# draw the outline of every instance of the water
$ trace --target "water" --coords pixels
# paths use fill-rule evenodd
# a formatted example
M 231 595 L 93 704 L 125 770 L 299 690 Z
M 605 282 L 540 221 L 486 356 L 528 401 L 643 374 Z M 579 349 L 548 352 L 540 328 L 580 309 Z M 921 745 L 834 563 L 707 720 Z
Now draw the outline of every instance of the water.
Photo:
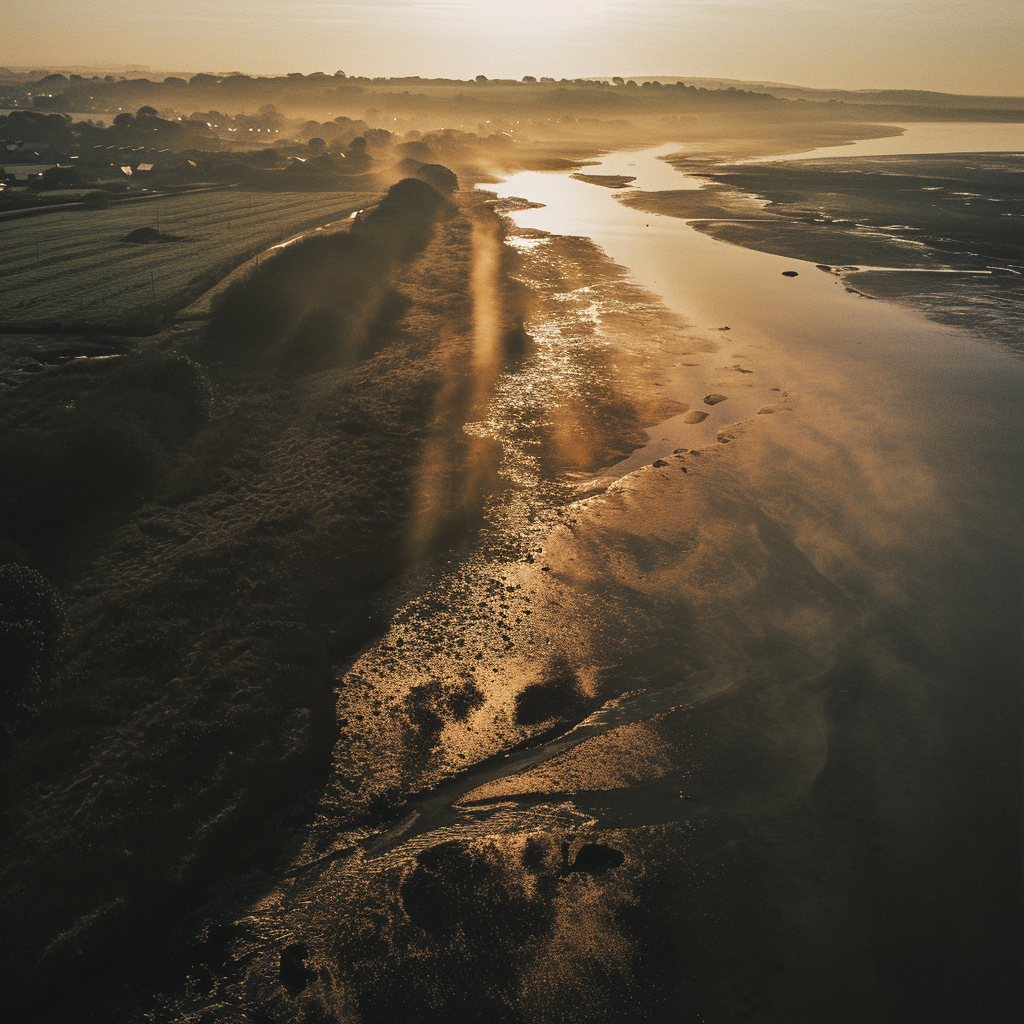
M 904 130 L 902 135 L 885 138 L 859 140 L 847 145 L 825 147 L 789 154 L 740 160 L 739 163 L 842 157 L 990 152 L 1009 152 L 1018 153 L 1024 151 L 1024 123 L 958 123 L 952 122 L 916 123 L 901 126 Z
M 730 347 L 756 350 L 773 365 L 774 379 L 825 389 L 818 399 L 830 403 L 890 392 L 896 380 L 905 402 L 909 394 L 920 394 L 916 408 L 904 408 L 906 420 L 897 430 L 920 432 L 919 415 L 930 418 L 928 390 L 941 392 L 945 401 L 975 384 L 979 392 L 989 390 L 1007 405 L 992 411 L 992 417 L 1009 425 L 1017 407 L 1008 397 L 1021 382 L 1021 362 L 956 331 L 933 324 L 917 313 L 847 292 L 832 275 L 821 272 L 814 264 L 755 251 L 712 239 L 678 219 L 633 210 L 617 202 L 612 191 L 555 174 L 523 172 L 492 188 L 502 197 L 520 196 L 546 205 L 512 214 L 519 225 L 559 234 L 584 235 L 594 240 L 616 263 L 628 267 L 633 278 L 689 319 L 698 330 L 728 326 Z M 670 144 L 639 152 L 612 154 L 588 173 L 635 175 L 637 189 L 698 188 L 700 180 L 677 172 L 661 158 L 679 150 Z M 947 417 L 924 432 L 959 433 L 961 443 L 975 443 L 978 434 L 968 425 L 961 431 L 955 418 Z M 797 271 L 797 278 L 783 277 L 783 271 Z M 770 398 L 762 391 L 750 401 Z
M 795 932 L 778 936 L 783 974 L 817 1005 L 817 1019 L 848 1019 L 790 957 L 803 941 L 819 947 L 821 976 L 837 986 L 844 944 L 854 963 L 870 947 L 885 981 L 864 982 L 872 1020 L 948 1019 L 981 1005 L 991 1020 L 1011 1019 L 1018 995 L 1012 965 L 1019 947 L 1021 509 L 1020 464 L 1024 361 L 992 344 L 894 305 L 852 294 L 813 265 L 716 242 L 680 221 L 624 208 L 611 191 L 557 175 L 525 172 L 489 189 L 546 204 L 511 215 L 522 227 L 591 238 L 638 282 L 691 322 L 693 335 L 718 346 L 678 368 L 662 355 L 671 387 L 697 409 L 705 388 L 730 394 L 700 430 L 716 432 L 731 419 L 751 421 L 706 477 L 692 477 L 712 465 L 689 457 L 685 487 L 674 462 L 657 475 L 641 468 L 700 435 L 678 418 L 650 427 L 651 443 L 611 471 L 628 475 L 615 493 L 585 506 L 548 555 L 559 572 L 593 594 L 615 592 L 663 623 L 636 659 L 633 670 L 650 680 L 693 651 L 731 684 L 732 705 L 710 728 L 721 774 L 702 783 L 713 808 L 745 808 L 777 891 L 797 886 L 815 909 Z M 900 139 L 867 142 L 861 153 L 941 151 L 1007 147 L 1001 126 L 983 126 L 966 139 L 960 126 L 918 126 Z M 697 187 L 659 159 L 678 147 L 610 155 L 587 173 L 633 175 L 640 190 Z M 636 790 L 628 819 L 604 800 L 605 823 L 659 821 L 665 805 Z M 770 426 L 753 413 L 774 387 L 779 409 Z M 829 923 L 839 904 L 852 911 L 846 934 Z M 745 751 L 770 749 L 743 772 Z M 759 895 L 747 906 L 753 928 L 757 923 Z M 825 580 L 845 591 L 852 605 L 827 590 Z M 838 881 L 849 870 L 859 881 Z

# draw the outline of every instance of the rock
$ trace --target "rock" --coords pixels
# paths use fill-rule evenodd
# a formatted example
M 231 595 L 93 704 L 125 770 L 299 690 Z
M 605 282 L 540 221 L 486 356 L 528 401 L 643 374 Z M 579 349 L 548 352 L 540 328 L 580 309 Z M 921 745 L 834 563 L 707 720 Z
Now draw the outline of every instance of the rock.
M 556 659 L 545 667 L 540 681 L 528 685 L 518 693 L 515 699 L 515 720 L 517 725 L 533 725 L 568 713 L 581 707 L 584 702 L 584 696 L 580 688 L 579 681 L 573 669 L 561 659 Z
M 705 396 L 703 400 L 704 404 L 711 406 L 727 400 L 728 396 L 714 393 Z
M 694 410 L 683 417 L 683 422 L 690 424 L 696 424 L 701 422 L 707 418 L 709 414 L 702 411 Z
M 602 874 L 608 870 L 622 865 L 625 859 L 624 854 L 615 848 L 599 843 L 588 843 L 583 845 L 570 866 L 568 857 L 570 844 L 564 841 L 561 848 L 562 856 L 561 875 L 567 875 L 573 873 L 584 873 L 594 875 Z
M 653 467 L 658 468 L 666 467 L 670 464 L 668 462 L 662 459 L 657 459 L 652 464 Z
M 773 414 L 777 411 L 774 405 L 765 405 L 758 409 L 758 415 L 765 414 Z
M 300 942 L 291 944 L 281 953 L 279 975 L 281 983 L 290 994 L 294 996 L 303 991 L 311 980 L 315 980 L 317 974 L 305 966 L 305 961 L 308 956 L 308 949 L 305 944 Z
M 784 271 L 781 276 L 791 277 L 795 277 L 799 276 L 797 271 Z

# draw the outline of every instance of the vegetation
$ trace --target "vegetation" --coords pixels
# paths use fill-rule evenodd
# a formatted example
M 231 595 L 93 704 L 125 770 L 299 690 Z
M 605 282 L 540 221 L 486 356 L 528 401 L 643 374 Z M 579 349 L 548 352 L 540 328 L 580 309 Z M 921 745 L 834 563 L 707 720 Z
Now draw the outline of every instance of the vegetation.
M 206 372 L 184 356 L 155 352 L 98 361 L 98 366 L 83 365 L 94 361 L 78 359 L 47 373 L 31 376 L 8 397 L 0 430 L 0 531 L 19 545 L 39 546 L 134 494 L 142 495 L 158 475 L 165 455 L 208 421 L 211 405 L 211 388 Z M 74 396 L 71 402 L 53 401 L 56 396 Z
M 384 304 L 396 267 L 413 259 L 429 243 L 437 219 L 452 210 L 435 189 L 416 179 L 406 179 L 393 186 L 379 205 L 348 232 L 308 238 L 292 246 L 251 275 L 233 284 L 221 294 L 214 310 L 211 335 L 251 358 L 254 353 L 269 354 L 285 365 L 313 366 L 357 360 L 378 316 L 384 311 Z
M 471 81 L 443 79 L 351 77 L 340 71 L 331 76 L 321 73 L 268 77 L 198 74 L 187 81 L 173 76 L 162 81 L 54 75 L 35 82 L 23 76 L 3 76 L 8 98 L 28 107 L 30 91 L 35 109 L 51 111 L 129 111 L 150 104 L 153 113 L 171 108 L 190 115 L 181 131 L 198 130 L 217 123 L 199 112 L 272 110 L 278 117 L 373 110 L 385 117 L 447 114 L 453 123 L 509 117 L 541 117 L 554 108 L 559 114 L 633 117 L 648 112 L 661 114 L 681 110 L 759 107 L 778 117 L 818 117 L 813 108 L 827 108 L 830 116 L 865 118 L 901 115 L 920 120 L 952 118 L 970 120 L 1021 118 L 1020 101 L 1013 98 L 963 97 L 893 90 L 852 92 L 794 89 L 762 83 L 727 82 L 705 79 L 560 79 L 489 80 L 481 74 Z
M 0 662 L 5 666 L 5 678 L 0 693 L 0 711 L 5 717 L 0 727 L 7 728 L 12 705 L 18 700 L 26 698 L 31 687 L 40 685 L 52 670 L 65 629 L 65 616 L 63 602 L 56 590 L 41 574 L 27 566 L 14 563 L 0 564 Z
M 374 193 L 266 195 L 228 190 L 166 197 L 147 202 L 116 205 L 108 209 L 57 212 L 5 224 L 5 270 L 0 285 L 0 329 L 7 331 L 97 330 L 150 333 L 240 263 L 297 230 L 344 216 L 374 200 Z M 124 242 L 125 236 L 140 227 L 158 227 L 162 233 L 177 237 L 173 243 L 142 246 Z

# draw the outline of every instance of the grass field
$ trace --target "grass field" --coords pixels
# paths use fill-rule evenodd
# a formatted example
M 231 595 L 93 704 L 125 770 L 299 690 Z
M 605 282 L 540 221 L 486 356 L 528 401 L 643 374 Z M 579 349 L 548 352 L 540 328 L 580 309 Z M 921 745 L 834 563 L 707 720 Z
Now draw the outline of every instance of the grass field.
M 3 272 L 0 276 L 0 331 L 71 330 L 151 331 L 155 329 L 243 261 L 295 231 L 345 215 L 378 199 L 375 193 L 250 193 L 231 190 L 190 194 L 114 206 L 98 210 L 68 210 L 0 224 L 0 250 L 3 254 Z M 179 240 L 136 245 L 122 240 L 129 232 L 148 226 Z

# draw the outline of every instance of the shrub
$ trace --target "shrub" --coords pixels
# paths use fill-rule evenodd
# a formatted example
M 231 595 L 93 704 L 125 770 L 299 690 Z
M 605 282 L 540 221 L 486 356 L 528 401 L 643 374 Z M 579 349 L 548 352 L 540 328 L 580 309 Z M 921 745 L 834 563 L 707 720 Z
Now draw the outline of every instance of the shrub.
M 436 163 L 423 163 L 415 172 L 415 177 L 426 182 L 445 195 L 449 195 L 457 189 L 459 184 L 457 175 L 447 167 Z
M 164 449 L 174 446 L 209 420 L 212 390 L 205 371 L 186 357 L 168 353 L 130 355 L 104 370 L 97 385 L 94 372 L 79 385 L 93 385 L 40 421 L 10 430 L 0 438 L 0 526 L 19 542 L 37 544 L 54 539 L 53 535 L 78 524 L 103 507 L 145 489 L 156 475 Z
M 376 208 L 348 233 L 312 236 L 286 248 L 253 274 L 224 290 L 213 310 L 211 337 L 238 355 L 270 359 L 291 369 L 306 370 L 359 360 L 372 333 L 394 317 L 398 308 L 389 297 L 391 280 L 398 266 L 413 259 L 431 240 L 437 220 L 452 208 L 437 190 L 424 181 L 409 178 L 394 185 Z
M 121 404 L 130 401 L 134 413 L 149 424 L 160 440 L 171 440 L 199 429 L 209 421 L 213 402 L 213 389 L 208 375 L 204 368 L 187 357 L 176 353 L 159 352 L 127 356 L 115 369 L 108 386 L 101 394 L 108 403 L 119 399 Z
M 240 355 L 261 358 L 269 356 L 287 365 L 300 366 L 331 356 L 338 359 L 357 358 L 366 329 L 385 290 L 389 276 L 388 260 L 369 240 L 346 234 L 312 236 L 286 248 L 251 276 L 227 288 L 214 307 L 211 329 L 213 337 Z
M 404 178 L 390 188 L 384 199 L 370 214 L 353 227 L 353 232 L 370 237 L 392 258 L 405 262 L 411 260 L 429 244 L 437 221 L 451 211 L 451 206 L 435 187 L 418 178 Z
M 0 566 L 0 663 L 4 668 L 4 688 L 0 698 L 5 703 L 18 697 L 26 687 L 38 682 L 50 673 L 65 627 L 64 605 L 58 593 L 42 575 L 27 566 L 10 563 Z
M 0 475 L 5 480 L 0 497 L 0 523 L 19 539 L 36 543 L 48 539 L 49 534 L 77 523 L 103 505 L 149 482 L 159 455 L 149 431 L 134 417 L 97 410 L 71 409 L 54 428 L 25 428 L 8 433 L 0 443 Z

